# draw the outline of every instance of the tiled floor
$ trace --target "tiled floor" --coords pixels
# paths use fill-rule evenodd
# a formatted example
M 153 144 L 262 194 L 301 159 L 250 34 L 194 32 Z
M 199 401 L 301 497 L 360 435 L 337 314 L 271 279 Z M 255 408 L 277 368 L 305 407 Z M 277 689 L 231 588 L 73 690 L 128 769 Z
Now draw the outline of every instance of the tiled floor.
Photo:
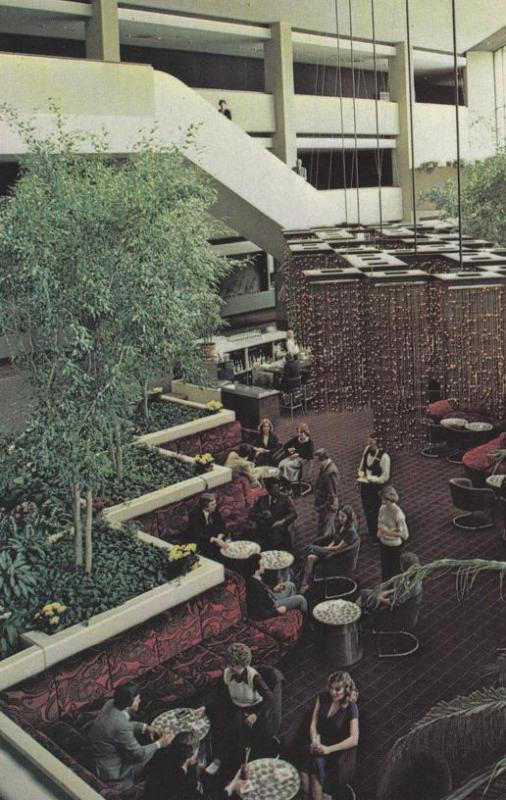
M 459 604 L 456 597 L 454 576 L 438 574 L 425 582 L 423 600 L 417 634 L 421 642 L 420 652 L 407 659 L 379 661 L 370 647 L 365 649 L 364 657 L 350 669 L 360 691 L 361 738 L 355 786 L 359 800 L 373 800 L 384 758 L 392 744 L 438 700 L 451 698 L 477 688 L 483 683 L 480 679 L 496 648 L 502 645 L 505 606 L 499 595 L 498 579 L 489 573 L 480 577 L 471 595 Z M 467 532 L 459 531 L 451 525 L 452 506 L 448 488 L 448 478 L 462 473 L 462 468 L 439 460 L 426 459 L 414 452 L 398 452 L 392 456 L 392 482 L 398 489 L 411 533 L 409 549 L 416 551 L 423 563 L 441 557 L 473 557 L 501 559 L 506 558 L 506 547 L 497 531 Z M 355 477 L 365 439 L 372 425 L 368 412 L 312 415 L 307 417 L 316 446 L 326 446 L 342 472 L 342 500 L 353 505 L 359 514 L 362 533 L 365 528 Z M 288 744 L 293 740 L 305 713 L 311 706 L 315 694 L 324 688 L 327 676 L 337 665 L 323 661 L 311 639 L 304 639 L 288 656 L 282 666 L 287 682 L 284 694 L 284 735 Z M 312 495 L 296 500 L 298 512 L 296 543 L 299 552 L 316 534 Z M 359 560 L 358 579 L 361 587 L 375 585 L 380 579 L 378 548 L 372 548 L 364 537 Z M 283 440 L 288 439 L 292 429 L 290 421 L 283 419 L 278 430 Z

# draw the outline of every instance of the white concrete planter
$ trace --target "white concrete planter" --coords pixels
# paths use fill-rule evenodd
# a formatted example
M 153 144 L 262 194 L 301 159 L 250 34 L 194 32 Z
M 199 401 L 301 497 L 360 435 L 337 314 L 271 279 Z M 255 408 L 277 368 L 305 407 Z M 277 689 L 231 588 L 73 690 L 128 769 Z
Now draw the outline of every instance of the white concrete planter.
M 181 438 L 199 433 L 216 428 L 231 422 L 235 421 L 235 412 L 225 409 L 223 409 L 206 417 L 198 419 L 159 431 L 139 436 L 134 441 L 140 444 L 146 444 L 158 446 L 162 444 L 166 444 Z M 205 409 L 205 405 L 198 403 L 177 399 L 163 394 L 161 399 L 194 408 Z
M 27 648 L 0 662 L 0 690 L 8 687 L 43 671 L 54 664 L 91 646 L 96 645 L 122 632 L 223 582 L 224 570 L 221 564 L 201 557 L 197 568 L 187 575 L 132 598 L 122 605 L 95 616 L 84 622 L 50 635 L 37 631 L 29 631 L 21 636 Z M 216 464 L 211 471 L 113 506 L 105 510 L 102 515 L 121 536 L 121 524 L 169 504 L 175 503 L 227 483 L 232 479 L 231 469 Z M 153 437 L 162 437 L 161 441 L 170 441 L 196 432 L 194 426 L 198 426 L 201 431 L 235 419 L 233 412 L 223 411 L 205 418 L 139 438 L 137 442 L 154 445 Z M 169 550 L 171 545 L 142 531 L 138 531 L 138 539 Z M 193 459 L 185 455 L 156 448 L 162 456 L 192 463 Z M 207 427 L 202 427 L 198 424 L 207 423 Z
M 199 594 L 221 583 L 224 579 L 224 569 L 222 565 L 201 556 L 198 565 L 186 575 L 130 599 L 120 606 L 91 617 L 86 623 L 80 623 L 50 635 L 37 631 L 30 631 L 22 635 L 23 640 L 33 645 L 30 650 L 39 649 L 43 659 L 42 670 L 39 663 L 35 672 L 39 672 L 73 655 L 102 642 L 135 626 L 168 609 L 176 606 Z M 165 549 L 170 549 L 171 545 L 144 533 L 140 533 L 138 538 Z M 19 682 L 19 673 L 11 683 Z
M 172 391 L 176 394 L 186 395 L 189 401 L 201 404 L 213 400 L 221 401 L 221 389 L 209 387 L 205 387 L 190 383 L 188 383 L 180 379 L 176 379 L 172 381 Z

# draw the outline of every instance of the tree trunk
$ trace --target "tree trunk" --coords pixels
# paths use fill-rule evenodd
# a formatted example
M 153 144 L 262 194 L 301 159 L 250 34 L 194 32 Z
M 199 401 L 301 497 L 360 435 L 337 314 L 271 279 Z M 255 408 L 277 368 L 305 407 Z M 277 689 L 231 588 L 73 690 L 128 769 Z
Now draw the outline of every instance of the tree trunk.
M 116 451 L 115 449 L 113 433 L 110 430 L 108 433 L 108 447 L 109 453 L 113 467 L 114 471 L 117 472 L 116 455 Z
M 82 530 L 81 516 L 80 499 L 81 501 L 79 483 L 76 482 L 72 484 L 72 502 L 73 510 L 74 530 L 75 552 L 75 566 L 83 566 L 83 553 Z
M 143 407 L 143 411 L 145 419 L 147 419 L 149 415 L 148 404 L 148 385 L 146 380 L 144 383 L 144 390 Z
M 123 458 L 121 438 L 120 427 L 118 423 L 116 423 L 115 428 L 115 449 L 116 471 L 118 478 L 121 479 L 123 478 Z
M 85 570 L 86 574 L 91 574 L 93 553 L 92 528 L 92 523 L 93 519 L 92 512 L 92 490 L 88 487 L 86 490 L 86 506 L 85 529 L 85 534 L 84 538 L 85 546 Z

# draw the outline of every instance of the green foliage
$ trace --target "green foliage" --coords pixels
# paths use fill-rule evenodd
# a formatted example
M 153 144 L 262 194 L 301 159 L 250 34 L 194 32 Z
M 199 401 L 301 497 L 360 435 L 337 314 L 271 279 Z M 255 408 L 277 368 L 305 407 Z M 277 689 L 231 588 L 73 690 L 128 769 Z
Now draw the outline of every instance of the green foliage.
M 163 455 L 149 447 L 132 444 L 125 449 L 124 458 L 124 476 L 121 480 L 111 472 L 110 481 L 104 481 L 102 497 L 107 497 L 113 503 L 119 503 L 193 477 L 196 473 L 194 465 L 180 461 L 172 457 Z
M 157 147 L 154 134 L 140 141 L 133 156 L 122 160 L 109 156 L 107 139 L 67 130 L 61 115 L 54 110 L 54 132 L 44 137 L 4 106 L 0 113 L 21 135 L 29 148 L 17 183 L 9 197 L 0 198 L 0 329 L 7 333 L 18 367 L 27 374 L 36 407 L 38 457 L 35 474 L 28 474 L 28 460 L 16 478 L 19 485 L 41 494 L 66 487 L 69 500 L 59 504 L 72 515 L 77 565 L 83 562 L 83 535 L 86 569 L 91 570 L 91 514 L 93 494 L 101 491 L 109 478 L 109 457 L 121 479 L 123 472 L 121 430 L 126 427 L 143 392 L 147 376 L 177 364 L 184 375 L 198 374 L 201 363 L 196 340 L 210 336 L 220 324 L 219 282 L 231 267 L 225 258 L 217 257 L 207 242 L 208 210 L 216 197 L 197 172 L 187 167 L 180 151 Z M 55 508 L 53 495 L 42 499 Z
M 209 416 L 213 412 L 202 409 L 194 408 L 167 401 L 150 401 L 148 405 L 148 416 L 146 417 L 142 411 L 138 411 L 133 418 L 134 435 L 140 435 L 166 429 L 171 427 Z
M 20 634 L 26 627 L 27 622 L 37 605 L 37 597 L 40 579 L 40 565 L 44 557 L 44 539 L 30 526 L 18 525 L 13 518 L 0 514 L 0 658 L 4 657 L 12 651 Z
M 506 146 L 501 146 L 494 155 L 483 160 L 464 164 L 462 171 L 462 200 L 461 204 L 464 233 L 479 238 L 487 239 L 500 246 L 506 245 Z M 426 195 L 447 217 L 457 217 L 458 209 L 456 179 L 452 179 L 434 188 Z

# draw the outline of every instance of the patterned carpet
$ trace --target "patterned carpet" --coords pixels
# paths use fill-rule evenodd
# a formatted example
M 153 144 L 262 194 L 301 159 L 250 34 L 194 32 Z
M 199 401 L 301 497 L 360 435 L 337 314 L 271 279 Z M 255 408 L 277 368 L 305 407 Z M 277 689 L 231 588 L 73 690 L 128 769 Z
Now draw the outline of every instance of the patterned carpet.
M 486 574 L 479 578 L 471 595 L 460 604 L 456 598 L 454 576 L 439 575 L 426 581 L 417 634 L 422 644 L 418 653 L 405 659 L 380 661 L 370 647 L 366 647 L 363 658 L 349 669 L 359 688 L 360 740 L 355 788 L 359 800 L 374 800 L 384 758 L 393 743 L 436 702 L 470 692 L 484 683 L 480 679 L 496 648 L 504 644 L 502 636 L 505 606 L 499 595 L 498 580 L 494 575 Z M 499 528 L 476 532 L 459 531 L 450 524 L 453 510 L 448 487 L 448 478 L 462 474 L 462 468 L 439 460 L 426 459 L 414 452 L 398 452 L 392 456 L 392 482 L 398 490 L 411 533 L 409 548 L 417 553 L 423 563 L 441 557 L 505 559 L 506 546 L 500 537 Z M 379 550 L 368 544 L 359 495 L 355 485 L 356 472 L 367 433 L 371 430 L 371 418 L 368 412 L 310 415 L 305 419 L 310 425 L 315 445 L 327 447 L 341 471 L 342 501 L 353 505 L 359 516 L 363 540 L 358 569 L 360 587 L 375 585 L 380 579 Z M 327 676 L 337 665 L 325 663 L 310 636 L 304 638 L 281 666 L 287 679 L 284 694 L 284 739 L 288 746 L 292 744 L 306 712 L 311 708 L 316 693 L 324 688 Z M 299 553 L 315 537 L 316 517 L 313 507 L 313 496 L 297 499 L 296 548 Z M 284 417 L 277 430 L 282 440 L 290 438 L 293 425 Z

